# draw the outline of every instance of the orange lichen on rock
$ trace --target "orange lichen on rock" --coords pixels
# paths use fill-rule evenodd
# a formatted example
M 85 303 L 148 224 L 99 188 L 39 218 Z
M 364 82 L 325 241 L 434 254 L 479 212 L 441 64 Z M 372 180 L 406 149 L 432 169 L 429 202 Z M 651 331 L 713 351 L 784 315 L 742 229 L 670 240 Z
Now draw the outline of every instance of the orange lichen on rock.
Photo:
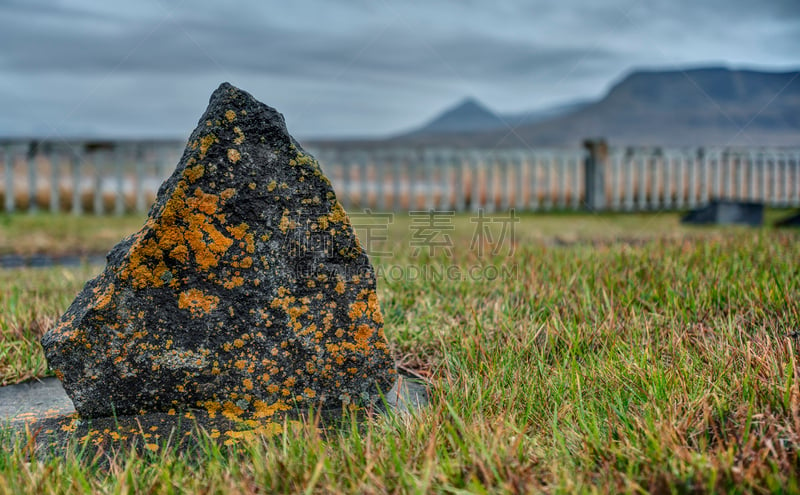
M 200 150 L 199 159 L 201 160 L 205 158 L 208 151 L 211 145 L 218 141 L 217 137 L 213 134 L 209 134 L 204 136 L 200 140 Z
M 120 273 L 123 279 L 132 279 L 135 288 L 159 287 L 164 284 L 163 275 L 168 270 L 164 261 L 167 257 L 185 264 L 193 260 L 201 270 L 207 270 L 218 265 L 222 257 L 233 244 L 234 240 L 246 236 L 246 224 L 237 226 L 237 236 L 232 239 L 223 234 L 215 224 L 225 225 L 225 215 L 217 211 L 234 193 L 227 189 L 218 195 L 203 192 L 201 188 L 196 187 L 191 195 L 187 195 L 187 185 L 180 180 L 173 194 L 161 211 L 161 223 L 145 227 L 139 234 L 130 250 L 130 264 Z
M 111 302 L 112 296 L 115 291 L 115 287 L 114 283 L 110 283 L 103 292 L 102 294 L 98 294 L 95 303 L 94 307 L 99 310 L 104 308 Z
M 340 202 L 336 201 L 328 217 L 328 221 L 332 223 L 336 223 L 349 222 L 348 218 Z
M 236 126 L 235 128 L 234 126 L 234 132 L 236 136 L 237 137 L 233 140 L 234 144 L 239 145 L 243 144 L 245 140 L 245 136 L 243 132 L 241 131 L 240 127 Z
M 187 167 L 184 172 L 184 176 L 191 182 L 195 182 L 203 176 L 205 168 L 202 164 L 198 164 L 191 167 Z
M 201 316 L 208 313 L 216 308 L 219 303 L 219 297 L 205 294 L 201 291 L 193 288 L 180 293 L 178 301 L 178 307 L 182 309 L 189 309 L 193 317 Z

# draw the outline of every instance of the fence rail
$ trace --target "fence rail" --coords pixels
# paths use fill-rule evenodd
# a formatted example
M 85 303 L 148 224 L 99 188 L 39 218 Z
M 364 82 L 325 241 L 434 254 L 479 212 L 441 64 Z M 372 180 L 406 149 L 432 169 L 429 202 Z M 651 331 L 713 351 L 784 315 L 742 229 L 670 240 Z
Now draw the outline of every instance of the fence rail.
M 607 147 L 602 141 L 589 142 L 584 149 L 532 150 L 395 149 L 363 150 L 308 149 L 317 157 L 345 207 L 356 207 L 387 211 L 440 209 L 462 211 L 515 209 L 532 211 L 585 209 L 603 211 L 681 210 L 703 204 L 712 199 L 734 199 L 758 201 L 777 207 L 800 206 L 800 149 L 734 149 L 700 148 L 687 149 Z M 0 140 L 0 206 L 4 212 L 69 211 L 75 214 L 145 212 L 154 199 L 158 188 L 177 163 L 186 143 L 175 141 L 54 142 L 23 140 Z

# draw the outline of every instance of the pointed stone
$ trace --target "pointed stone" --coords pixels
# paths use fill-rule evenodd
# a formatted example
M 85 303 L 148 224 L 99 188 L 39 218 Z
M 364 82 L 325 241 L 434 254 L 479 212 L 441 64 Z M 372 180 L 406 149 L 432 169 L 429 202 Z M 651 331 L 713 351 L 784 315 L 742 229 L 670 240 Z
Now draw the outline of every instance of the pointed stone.
M 173 174 L 161 187 L 143 229 L 120 242 L 107 256 L 107 265 L 100 275 L 89 281 L 59 321 L 41 340 L 49 362 L 82 417 L 93 418 L 195 408 L 233 420 L 266 420 L 311 407 L 320 410 L 340 410 L 344 405 L 373 403 L 392 388 L 396 374 L 384 335 L 376 293 L 374 271 L 356 238 L 348 218 L 316 160 L 302 150 L 288 132 L 281 114 L 226 82 L 215 91 Z

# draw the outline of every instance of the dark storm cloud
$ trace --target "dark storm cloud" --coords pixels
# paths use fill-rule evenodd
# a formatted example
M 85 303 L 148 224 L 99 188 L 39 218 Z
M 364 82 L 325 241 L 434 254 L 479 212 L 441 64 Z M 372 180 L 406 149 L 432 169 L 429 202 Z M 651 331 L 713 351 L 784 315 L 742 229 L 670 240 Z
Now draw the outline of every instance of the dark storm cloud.
M 615 53 L 606 49 L 548 46 L 526 41 L 501 39 L 479 32 L 456 33 L 450 36 L 431 36 L 427 39 L 416 38 L 396 25 L 372 28 L 360 33 L 332 34 L 307 32 L 297 33 L 280 26 L 254 26 L 191 18 L 177 22 L 165 17 L 157 26 L 144 22 L 126 23 L 100 16 L 94 30 L 75 30 L 71 24 L 44 29 L 33 37 L 28 25 L 13 22 L 0 31 L 0 45 L 14 48 L 0 55 L 0 67 L 8 71 L 34 73 L 58 72 L 92 74 L 105 73 L 112 69 L 122 73 L 196 74 L 217 70 L 234 73 L 239 71 L 288 75 L 327 76 L 346 70 L 349 77 L 370 75 L 430 78 L 489 78 L 526 77 L 539 72 L 543 66 L 551 70 L 568 70 L 591 55 L 591 62 L 598 63 L 615 58 Z M 79 16 L 79 10 L 64 15 Z M 588 70 L 590 63 L 580 70 Z M 23 8 L 29 14 L 31 7 Z

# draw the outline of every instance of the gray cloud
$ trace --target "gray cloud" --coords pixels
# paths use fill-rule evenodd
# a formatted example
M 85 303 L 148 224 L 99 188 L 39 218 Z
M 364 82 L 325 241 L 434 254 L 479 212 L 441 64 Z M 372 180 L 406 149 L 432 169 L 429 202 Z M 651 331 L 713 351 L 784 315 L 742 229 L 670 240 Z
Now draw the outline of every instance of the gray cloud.
M 417 38 L 399 27 L 373 28 L 365 32 L 338 36 L 319 34 L 299 34 L 277 26 L 262 27 L 219 24 L 208 20 L 190 20 L 177 23 L 167 19 L 154 26 L 142 22 L 118 27 L 111 34 L 76 32 L 72 29 L 51 29 L 32 37 L 28 26 L 13 23 L 0 32 L 0 44 L 15 47 L 0 57 L 0 68 L 25 73 L 81 73 L 89 75 L 103 74 L 111 70 L 122 73 L 195 74 L 213 71 L 268 73 L 296 76 L 322 77 L 340 73 L 348 77 L 376 74 L 431 78 L 465 78 L 482 77 L 488 79 L 531 76 L 543 70 L 559 70 L 574 67 L 582 58 L 598 63 L 615 57 L 615 53 L 604 48 L 553 47 L 525 41 L 496 38 L 481 32 L 467 32 L 445 37 Z
M 69 133 L 91 128 L 100 133 L 183 133 L 201 111 L 208 94 L 221 79 L 230 80 L 259 96 L 264 94 L 296 124 L 298 134 L 385 133 L 415 124 L 466 95 L 473 95 L 502 111 L 519 111 L 564 100 L 598 96 L 614 80 L 631 67 L 713 63 L 792 66 L 800 63 L 800 4 L 795 0 L 776 0 L 758 3 L 741 0 L 655 2 L 630 0 L 552 2 L 509 0 L 488 3 L 475 0 L 411 0 L 402 3 L 368 0 L 344 2 L 317 0 L 303 3 L 247 2 L 234 7 L 217 2 L 155 2 L 112 5 L 92 0 L 53 2 L 41 0 L 0 0 L 0 106 L 0 133 L 23 133 L 49 126 L 56 132 Z M 171 101 L 153 104 L 153 92 Z

